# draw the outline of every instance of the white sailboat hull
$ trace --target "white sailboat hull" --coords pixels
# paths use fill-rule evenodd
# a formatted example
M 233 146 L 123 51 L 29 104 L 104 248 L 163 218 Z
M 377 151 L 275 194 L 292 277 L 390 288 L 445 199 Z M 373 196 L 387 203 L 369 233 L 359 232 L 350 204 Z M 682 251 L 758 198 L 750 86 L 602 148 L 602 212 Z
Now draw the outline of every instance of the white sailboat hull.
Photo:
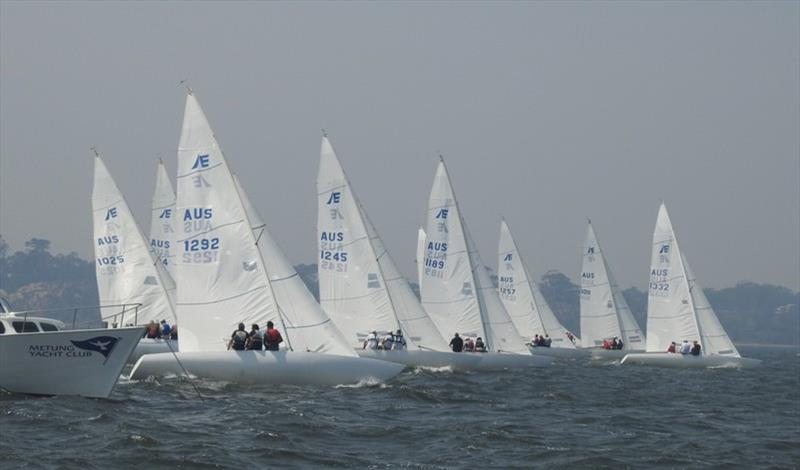
M 149 338 L 142 338 L 139 343 L 131 355 L 128 361 L 130 363 L 136 363 L 140 357 L 146 354 L 168 353 L 172 351 L 178 351 L 178 341 L 176 340 L 155 339 Z
M 320 386 L 328 385 L 351 384 L 372 380 L 383 381 L 389 380 L 401 372 L 404 368 L 402 364 L 363 358 L 299 351 L 215 351 L 211 352 L 184 352 L 153 354 L 144 355 L 138 361 L 131 372 L 130 378 L 136 380 L 144 379 L 150 376 L 183 375 L 185 371 L 194 376 L 214 380 L 218 380 L 244 384 L 282 384 Z M 177 356 L 184 368 L 176 361 Z
M 539 356 L 547 356 L 557 358 L 586 358 L 589 354 L 586 349 L 576 348 L 540 347 L 535 347 L 529 344 L 528 343 L 528 348 L 531 354 Z
M 597 361 L 618 361 L 623 359 L 626 355 L 636 353 L 643 353 L 644 351 L 640 350 L 636 351 L 628 350 L 609 350 L 603 349 L 593 348 L 588 350 L 590 355 L 590 359 Z
M 472 354 L 480 356 L 481 360 L 478 366 L 478 370 L 496 370 L 520 368 L 535 367 L 544 367 L 552 365 L 554 358 L 546 356 L 526 354 L 504 353 L 489 352 L 487 353 L 461 353 L 464 354 Z
M 480 355 L 465 353 L 459 353 L 444 351 L 420 350 L 391 351 L 367 349 L 356 349 L 359 356 L 363 358 L 370 358 L 402 364 L 409 366 L 442 367 L 449 367 L 455 370 L 480 370 L 480 365 L 481 359 Z
M 110 395 L 122 370 L 144 331 L 140 326 L 110 330 L 102 329 L 80 330 L 0 335 L 0 388 L 11 392 L 42 395 L 77 395 L 104 399 Z M 100 344 L 96 348 L 106 347 L 105 354 L 93 348 L 90 343 Z M 72 342 L 81 342 L 80 347 Z
M 628 354 L 622 359 L 621 364 L 643 365 L 660 367 L 679 368 L 700 368 L 727 367 L 746 368 L 758 366 L 762 361 L 753 358 L 735 357 L 729 357 L 717 355 L 701 356 L 686 355 L 678 353 L 665 353 L 632 353 Z

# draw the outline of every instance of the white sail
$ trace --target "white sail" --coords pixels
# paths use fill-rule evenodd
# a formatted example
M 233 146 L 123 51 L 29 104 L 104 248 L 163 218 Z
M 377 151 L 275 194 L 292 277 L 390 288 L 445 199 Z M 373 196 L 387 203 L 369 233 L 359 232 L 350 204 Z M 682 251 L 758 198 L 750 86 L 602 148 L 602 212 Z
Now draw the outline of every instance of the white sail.
M 239 322 L 264 324 L 269 319 L 279 324 L 278 314 L 249 221 L 227 163 L 204 114 L 194 95 L 190 92 L 187 96 L 184 119 L 178 152 L 176 261 L 178 289 L 178 315 L 180 319 L 179 345 L 181 352 L 225 350 L 227 339 Z
M 98 154 L 95 159 L 92 198 L 96 278 L 100 305 L 137 304 L 142 304 L 135 313 L 131 311 L 115 321 L 125 324 L 133 323 L 141 325 L 164 319 L 175 322 L 174 294 L 175 286 L 170 276 L 152 256 L 145 238 L 139 228 L 125 200 L 101 158 Z M 103 316 L 113 313 L 103 311 Z
M 156 184 L 153 196 L 150 233 L 150 248 L 156 260 L 160 261 L 170 275 L 174 278 L 175 273 L 174 268 L 174 217 L 176 201 L 176 196 L 165 167 L 163 161 L 159 160 L 157 171 Z
M 295 351 L 307 351 L 327 353 L 353 357 L 357 356 L 352 347 L 348 346 L 344 337 L 323 310 L 269 232 L 241 186 L 238 178 L 234 175 L 236 186 L 252 228 L 253 234 L 259 249 L 278 309 L 280 323 L 276 322 L 276 326 L 283 327 L 286 346 Z
M 665 352 L 672 341 L 680 343 L 684 340 L 700 340 L 699 331 L 680 250 L 677 243 L 666 207 L 662 203 L 659 212 L 653 238 L 648 296 L 647 352 Z
M 428 205 L 424 265 L 420 286 L 423 305 L 444 336 L 448 337 L 457 332 L 463 336 L 482 336 L 489 350 L 527 353 L 527 349 L 502 304 L 464 224 L 444 163 L 439 161 Z
M 418 229 L 418 234 L 416 254 L 416 258 L 415 260 L 417 268 L 417 283 L 418 287 L 421 285 L 424 268 L 425 249 L 426 239 L 426 235 L 424 230 L 421 226 Z
M 410 349 L 421 347 L 437 350 L 446 350 L 446 344 L 386 250 L 374 226 L 356 196 L 327 137 L 323 135 L 317 184 L 318 200 L 318 238 L 320 257 L 318 265 L 321 304 L 350 342 L 360 344 L 371 331 L 387 332 L 402 329 Z
M 702 353 L 705 355 L 722 355 L 736 357 L 741 357 L 738 351 L 722 326 L 706 297 L 701 286 L 697 283 L 696 278 L 692 271 L 684 254 L 682 254 L 682 258 L 695 311 L 701 338 Z
M 498 292 L 503 303 L 516 328 L 525 339 L 530 340 L 537 334 L 550 336 L 553 347 L 567 348 L 574 349 L 576 345 L 567 337 L 567 331 L 560 323 L 550 308 L 540 291 L 535 280 L 531 278 L 523 261 L 517 246 L 505 220 L 501 224 L 498 254 Z
M 589 222 L 583 250 L 583 261 L 581 279 L 580 310 L 581 334 L 584 348 L 601 346 L 604 340 L 610 340 L 616 337 L 622 339 L 625 350 L 644 350 L 645 338 L 612 275 L 591 223 Z

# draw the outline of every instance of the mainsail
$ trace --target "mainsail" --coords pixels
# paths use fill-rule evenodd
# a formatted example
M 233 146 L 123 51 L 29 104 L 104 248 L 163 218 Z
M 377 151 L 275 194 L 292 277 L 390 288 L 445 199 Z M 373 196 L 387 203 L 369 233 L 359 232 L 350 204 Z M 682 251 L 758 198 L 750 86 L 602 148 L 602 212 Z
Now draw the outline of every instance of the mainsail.
M 428 205 L 424 261 L 420 284 L 422 303 L 442 334 L 448 337 L 456 332 L 471 337 L 482 336 L 490 351 L 501 351 L 527 353 L 527 349 L 503 306 L 466 228 L 462 217 L 443 160 L 438 165 Z
M 318 202 L 318 244 L 320 256 L 318 267 L 321 305 L 352 343 L 359 343 L 372 331 L 387 332 L 401 328 L 410 348 L 421 347 L 438 350 L 446 350 L 446 344 L 386 250 L 380 237 L 357 197 L 327 137 L 323 135 L 317 184 Z
M 268 320 L 278 321 L 278 313 L 249 220 L 224 156 L 214 136 L 206 117 L 192 92 L 187 97 L 178 155 L 177 198 L 178 231 L 175 238 L 178 293 L 178 315 L 181 320 L 179 342 L 181 352 L 225 350 L 228 335 L 242 322 L 249 326 L 252 322 L 262 325 Z
M 549 335 L 552 341 L 552 347 L 576 348 L 567 335 L 567 330 L 560 324 L 541 293 L 535 281 L 529 274 L 506 222 L 504 219 L 501 224 L 498 254 L 498 292 L 503 304 L 517 329 L 528 341 L 536 335 Z
M 583 250 L 583 259 L 581 279 L 580 312 L 581 335 L 584 347 L 597 347 L 602 345 L 604 340 L 609 340 L 616 337 L 622 339 L 625 350 L 644 350 L 645 338 L 612 275 L 591 223 L 589 222 Z
M 96 155 L 94 166 L 94 178 L 92 196 L 95 259 L 95 267 L 100 305 L 141 304 L 137 312 L 127 312 L 116 322 L 143 324 L 164 319 L 174 323 L 176 319 L 174 301 L 175 284 L 160 262 L 152 257 L 146 240 L 139 228 L 126 202 L 100 156 Z M 105 316 L 110 312 L 101 312 Z
M 723 329 L 689 267 L 685 257 L 679 248 L 665 204 L 661 204 L 654 232 L 648 295 L 647 352 L 665 352 L 671 341 L 700 341 L 703 355 L 728 355 L 740 357 L 738 352 Z
M 150 249 L 156 259 L 160 262 L 174 279 L 174 226 L 173 222 L 175 213 L 176 196 L 165 167 L 163 161 L 159 159 L 157 171 L 156 184 L 152 200 L 152 208 L 150 234 Z
M 258 246 L 279 312 L 280 326 L 284 327 L 287 345 L 296 351 L 310 351 L 349 356 L 357 356 L 353 349 L 349 347 L 344 337 L 323 310 L 267 229 L 266 225 L 250 202 L 235 174 L 234 180 L 252 229 L 255 240 Z

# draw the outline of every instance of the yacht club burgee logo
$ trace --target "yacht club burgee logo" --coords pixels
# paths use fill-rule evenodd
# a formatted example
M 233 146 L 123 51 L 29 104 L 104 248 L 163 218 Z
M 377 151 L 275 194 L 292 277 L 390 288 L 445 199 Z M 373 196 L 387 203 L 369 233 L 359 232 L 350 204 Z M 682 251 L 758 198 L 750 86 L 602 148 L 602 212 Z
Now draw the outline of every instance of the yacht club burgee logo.
M 70 342 L 76 347 L 88 351 L 97 352 L 103 355 L 105 358 L 104 365 L 107 361 L 109 356 L 117 344 L 120 338 L 119 337 L 103 336 L 96 337 L 81 341 L 70 340 Z

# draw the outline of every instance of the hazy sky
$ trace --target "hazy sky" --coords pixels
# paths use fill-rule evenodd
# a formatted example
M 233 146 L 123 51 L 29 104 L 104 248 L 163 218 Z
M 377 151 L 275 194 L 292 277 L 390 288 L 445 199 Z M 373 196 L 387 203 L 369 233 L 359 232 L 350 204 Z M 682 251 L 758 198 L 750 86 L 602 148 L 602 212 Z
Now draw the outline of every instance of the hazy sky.
M 321 129 L 326 128 L 358 194 L 403 272 L 412 277 L 417 227 L 422 221 L 439 151 L 444 154 L 465 217 L 486 264 L 495 267 L 500 215 L 505 216 L 531 269 L 539 275 L 554 267 L 577 279 L 587 216 L 592 218 L 613 272 L 622 285 L 646 285 L 652 232 L 660 199 L 667 201 L 679 240 L 702 284 L 714 288 L 745 280 L 776 283 L 800 290 L 800 2 L 782 2 L 370 3 L 54 2 L 14 2 L 0 1 L 0 234 L 17 250 L 32 236 L 52 239 L 54 250 L 93 258 L 90 199 L 92 168 L 89 146 L 97 145 L 144 230 L 149 230 L 149 211 L 158 154 L 173 173 L 185 96 L 177 82 L 189 78 L 231 165 L 289 257 L 295 262 L 316 262 L 316 179 Z

